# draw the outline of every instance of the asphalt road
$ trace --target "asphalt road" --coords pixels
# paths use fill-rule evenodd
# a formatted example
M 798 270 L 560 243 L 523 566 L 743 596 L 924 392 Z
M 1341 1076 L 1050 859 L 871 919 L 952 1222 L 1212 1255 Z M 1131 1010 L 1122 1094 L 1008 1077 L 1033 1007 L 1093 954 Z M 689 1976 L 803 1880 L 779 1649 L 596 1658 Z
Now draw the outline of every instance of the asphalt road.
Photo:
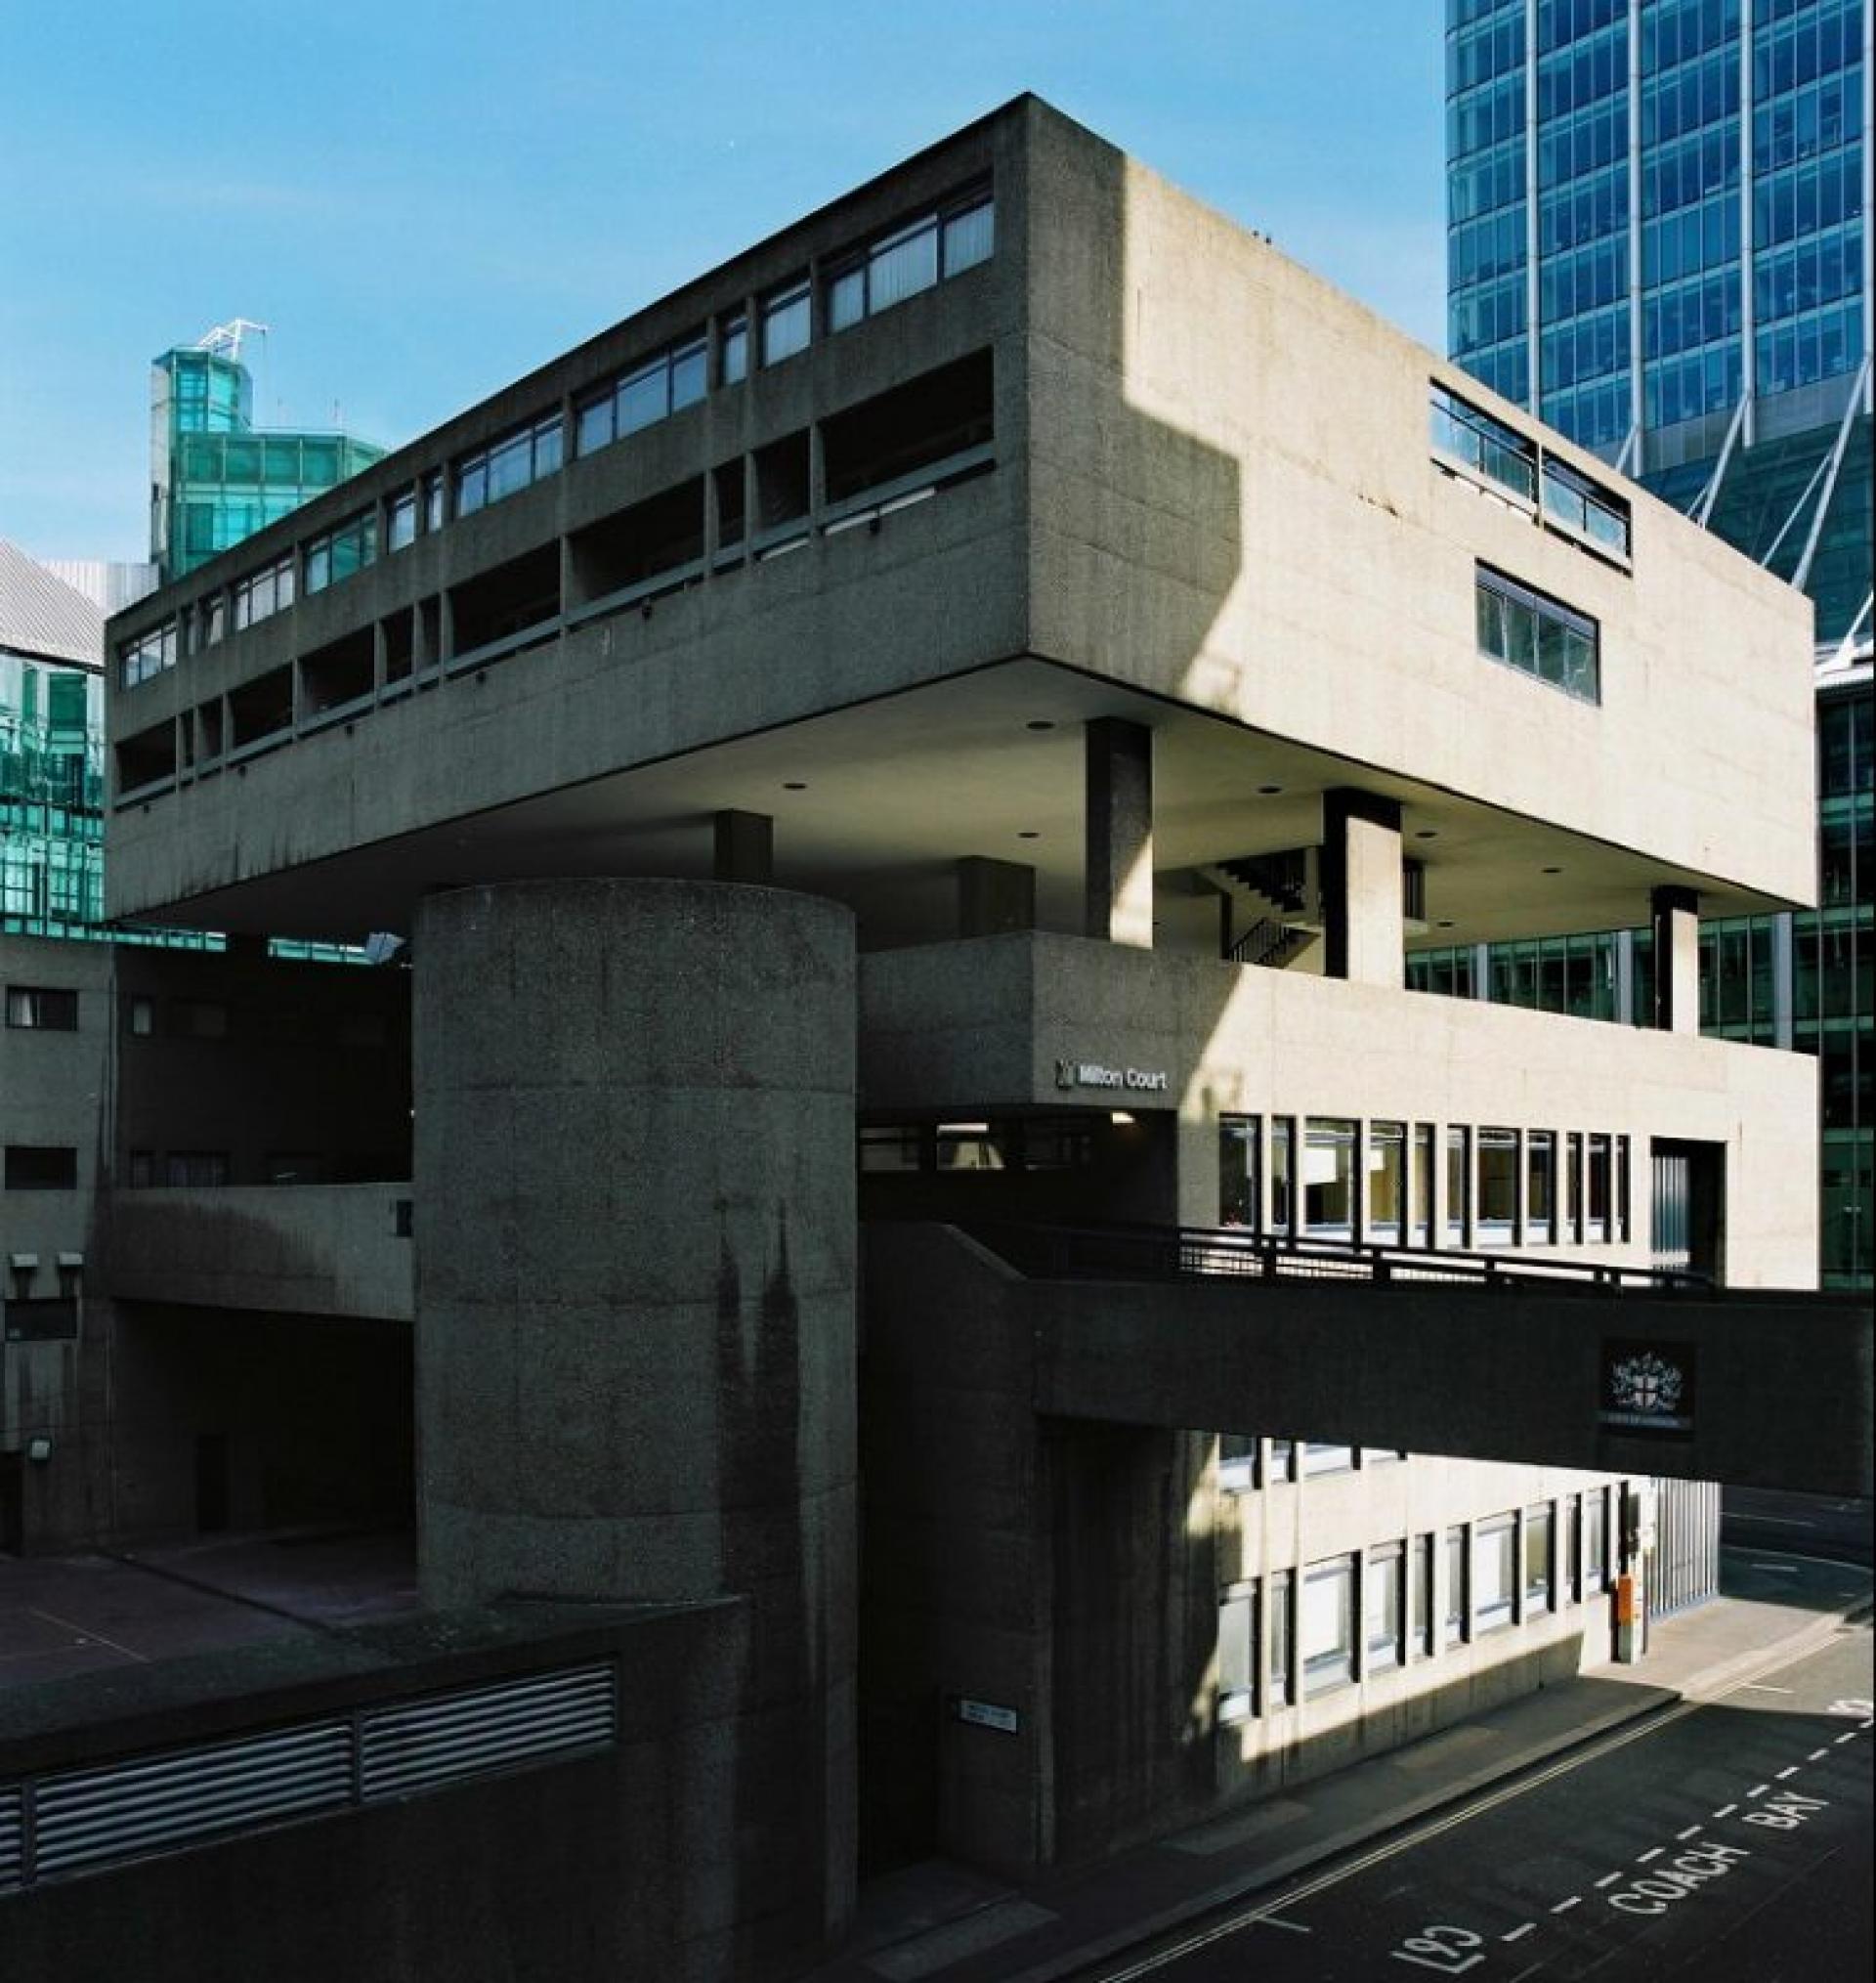
M 1723 1491 L 1722 1538 L 1726 1546 L 1796 1553 L 1872 1567 L 1873 1507 L 1869 1499 L 1850 1499 L 1728 1486 Z
M 1111 1983 L 1137 1978 L 1159 1983 L 1333 1983 L 1333 1979 L 1468 1977 L 1474 1983 L 1518 1983 L 1529 1977 L 1634 1979 L 1684 1977 L 1709 1983 L 1829 1983 L 1872 1973 L 1872 1638 L 1868 1623 L 1843 1628 L 1830 1644 L 1707 1704 L 1688 1704 L 1547 1768 L 1218 1921 L 1088 1973 Z

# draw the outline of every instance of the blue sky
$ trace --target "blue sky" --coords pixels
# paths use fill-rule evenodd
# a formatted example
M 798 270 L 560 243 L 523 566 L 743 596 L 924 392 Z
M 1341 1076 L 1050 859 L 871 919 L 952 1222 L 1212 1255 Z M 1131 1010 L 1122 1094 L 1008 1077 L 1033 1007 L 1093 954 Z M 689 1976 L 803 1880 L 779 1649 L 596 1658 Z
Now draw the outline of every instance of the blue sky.
M 683 280 L 1028 87 L 1433 345 L 1443 339 L 1442 10 L 1431 0 L 1002 0 L 1002 4 L 637 4 L 637 0 L 379 0 L 175 9 L 107 0 L 0 3 L 0 533 L 41 556 L 138 558 L 146 552 L 149 360 L 239 314 L 272 326 L 252 352 L 258 418 L 267 424 L 344 425 L 390 445 L 408 439 Z

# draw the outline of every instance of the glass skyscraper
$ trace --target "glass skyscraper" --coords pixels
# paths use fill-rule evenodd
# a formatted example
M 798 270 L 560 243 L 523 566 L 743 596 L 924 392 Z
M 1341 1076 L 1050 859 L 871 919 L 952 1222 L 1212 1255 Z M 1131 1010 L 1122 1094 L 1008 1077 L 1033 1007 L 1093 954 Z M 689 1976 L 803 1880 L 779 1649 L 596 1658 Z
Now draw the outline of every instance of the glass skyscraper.
M 1809 594 L 1815 609 L 1819 739 L 1819 908 L 1814 914 L 1708 926 L 1703 932 L 1702 1023 L 1713 1032 L 1813 1052 L 1820 1059 L 1824 1281 L 1829 1286 L 1870 1286 L 1876 1259 L 1871 1103 L 1875 1072 L 1871 710 L 1872 545 L 1871 0 L 1446 0 L 1449 336 L 1451 355 L 1490 388 L 1526 407 Z M 1568 960 L 1613 939 L 1555 939 L 1556 956 L 1423 956 L 1414 978 L 1427 987 L 1567 1008 Z
M 254 428 L 251 376 L 238 355 L 238 326 L 211 331 L 197 346 L 173 348 L 153 361 L 151 371 L 151 557 L 166 582 L 191 571 L 383 456 L 384 449 L 347 433 Z

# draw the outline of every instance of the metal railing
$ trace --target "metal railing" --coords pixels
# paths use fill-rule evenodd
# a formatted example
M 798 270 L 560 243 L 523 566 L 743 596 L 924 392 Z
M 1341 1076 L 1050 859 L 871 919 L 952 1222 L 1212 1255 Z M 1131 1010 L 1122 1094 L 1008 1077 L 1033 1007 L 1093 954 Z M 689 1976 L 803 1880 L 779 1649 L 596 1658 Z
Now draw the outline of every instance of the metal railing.
M 1451 1251 L 1311 1236 L 1257 1234 L 1243 1229 L 1199 1229 L 1125 1225 L 1080 1226 L 970 1221 L 963 1229 L 1025 1275 L 1042 1278 L 1159 1280 L 1224 1277 L 1294 1281 L 1354 1281 L 1375 1284 L 1442 1283 L 1526 1291 L 1700 1292 L 1712 1288 L 1707 1277 L 1686 1272 L 1509 1254 Z

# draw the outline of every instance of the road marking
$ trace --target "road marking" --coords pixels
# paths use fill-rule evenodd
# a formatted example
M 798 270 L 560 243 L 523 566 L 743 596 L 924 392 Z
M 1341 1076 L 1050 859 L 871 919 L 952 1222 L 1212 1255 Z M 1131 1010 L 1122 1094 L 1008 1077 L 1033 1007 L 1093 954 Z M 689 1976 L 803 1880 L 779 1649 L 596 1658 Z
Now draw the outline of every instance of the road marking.
M 1849 1731 L 1835 1739 L 1835 1745 L 1840 1746 L 1855 1740 L 1855 1731 Z
M 1263 1915 L 1257 1918 L 1260 1924 L 1307 1935 L 1313 1933 L 1313 1929 L 1303 1924 L 1285 1919 L 1273 1915 Z
M 1809 1529 L 1814 1529 L 1819 1526 L 1816 1522 L 1794 1518 L 1782 1518 L 1766 1515 L 1744 1515 L 1736 1514 L 1731 1517 L 1732 1521 Z
M 1598 1889 L 1605 1888 L 1623 1877 L 1622 1872 L 1618 1871 L 1611 1873 L 1597 1880 L 1595 1884 Z
M 1800 1765 L 1791 1765 L 1775 1773 L 1776 1780 L 1781 1781 L 1799 1773 Z
M 1748 1691 L 1759 1691 L 1781 1696 L 1789 1696 L 1795 1691 L 1790 1688 L 1761 1683 L 1747 1683 Z
M 1638 1855 L 1637 1863 L 1645 1864 L 1660 1856 L 1664 1848 L 1657 1846 Z
M 1702 1828 L 1698 1823 L 1684 1829 L 1677 1834 L 1677 1841 L 1684 1841 L 1697 1835 Z
M 1506 1943 L 1513 1943 L 1534 1931 L 1536 1923 L 1527 1921 L 1516 1928 L 1503 1935 L 1500 1939 Z
M 1754 1562 L 1751 1567 L 1757 1570 L 1775 1573 L 1797 1575 L 1799 1572 L 1796 1564 L 1776 1564 L 1761 1562 Z
M 94 1628 L 82 1626 L 40 1608 L 28 1608 L 30 1613 L 62 1628 L 79 1634 L 78 1643 L 82 1645 L 95 1642 L 109 1647 L 139 1663 L 149 1663 L 149 1659 Z
M 1578 1905 L 1581 1899 L 1581 1895 L 1572 1895 L 1553 1907 L 1551 1911 L 1554 1915 L 1560 1914 Z
M 1712 1815 L 1715 1820 L 1723 1819 L 1728 1816 L 1738 1808 L 1737 1803 L 1730 1803 L 1716 1810 Z
M 1757 1798 L 1763 1795 L 1769 1788 L 1769 1783 L 1762 1783 L 1749 1789 L 1747 1793 L 1748 1798 Z
M 1827 1746 L 1811 1751 L 1807 1760 L 1813 1762 L 1824 1758 L 1828 1752 Z

